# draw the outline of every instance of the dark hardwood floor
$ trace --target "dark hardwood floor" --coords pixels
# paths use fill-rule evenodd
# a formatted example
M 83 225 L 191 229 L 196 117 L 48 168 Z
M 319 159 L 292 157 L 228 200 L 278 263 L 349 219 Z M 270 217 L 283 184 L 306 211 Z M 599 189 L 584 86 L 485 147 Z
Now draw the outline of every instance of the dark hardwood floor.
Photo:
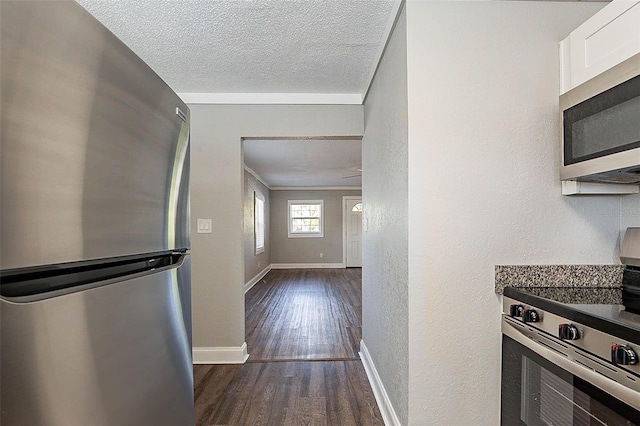
M 376 403 L 360 361 L 322 361 L 318 362 L 296 362 L 250 363 L 239 365 L 196 366 L 196 378 L 195 401 L 196 425 L 334 425 L 338 426 L 355 425 L 383 425 Z
M 263 281 L 255 286 L 247 293 L 245 305 L 246 315 L 246 339 L 251 362 L 260 362 L 266 360 L 328 359 L 332 360 L 359 359 L 358 354 L 361 337 L 361 268 L 339 269 L 272 270 Z
M 246 294 L 246 336 L 250 359 L 245 365 L 196 365 L 194 369 L 196 425 L 384 425 L 358 353 L 361 330 L 361 269 L 306 270 L 273 270 Z

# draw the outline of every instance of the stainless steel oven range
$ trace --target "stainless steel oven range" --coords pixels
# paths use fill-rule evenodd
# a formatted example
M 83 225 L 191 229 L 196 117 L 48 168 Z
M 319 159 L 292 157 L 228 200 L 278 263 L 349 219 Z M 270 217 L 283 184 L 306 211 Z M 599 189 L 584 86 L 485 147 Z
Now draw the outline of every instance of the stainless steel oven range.
M 505 288 L 503 300 L 502 332 L 501 425 L 543 425 L 640 425 L 640 228 L 627 228 L 621 247 L 620 259 L 624 265 L 622 287 L 601 288 L 585 287 L 545 288 Z
M 508 288 L 504 291 L 502 325 L 502 382 L 501 425 L 640 425 L 640 365 L 638 357 L 640 353 L 640 314 L 626 310 L 624 305 L 603 303 L 591 304 L 575 304 L 558 302 L 550 289 L 516 289 Z M 574 292 L 596 291 L 591 289 L 555 289 L 564 298 L 581 299 Z M 615 292 L 621 298 L 621 289 L 600 289 L 601 292 Z

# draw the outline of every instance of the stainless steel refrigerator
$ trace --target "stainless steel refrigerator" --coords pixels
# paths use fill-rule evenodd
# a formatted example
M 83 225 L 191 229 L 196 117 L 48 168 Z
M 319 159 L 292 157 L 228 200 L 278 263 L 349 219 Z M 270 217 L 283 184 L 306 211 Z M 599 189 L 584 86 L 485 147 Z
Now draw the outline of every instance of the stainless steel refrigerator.
M 193 384 L 191 344 L 188 202 L 189 162 L 189 110 L 176 94 L 138 57 L 76 2 L 44 1 L 0 2 L 0 328 L 0 423 L 4 425 L 193 425 Z

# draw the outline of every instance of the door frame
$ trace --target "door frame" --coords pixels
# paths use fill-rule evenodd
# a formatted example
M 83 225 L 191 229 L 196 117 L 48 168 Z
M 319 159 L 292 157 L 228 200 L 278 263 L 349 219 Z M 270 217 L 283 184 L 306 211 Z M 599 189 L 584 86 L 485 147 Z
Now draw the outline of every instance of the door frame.
M 357 196 L 342 196 L 342 229 L 343 251 L 343 267 L 346 268 L 347 266 L 347 212 L 346 205 L 348 200 L 360 200 L 362 203 L 362 195 Z

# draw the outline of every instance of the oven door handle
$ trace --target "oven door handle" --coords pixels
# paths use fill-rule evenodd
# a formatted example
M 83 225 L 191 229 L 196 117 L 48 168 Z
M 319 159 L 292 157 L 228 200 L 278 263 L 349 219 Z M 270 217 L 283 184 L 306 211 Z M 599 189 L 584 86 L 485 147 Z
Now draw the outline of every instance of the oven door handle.
M 623 385 L 592 370 L 582 366 L 544 346 L 525 334 L 525 329 L 517 329 L 515 325 L 510 323 L 507 319 L 503 317 L 502 324 L 502 333 L 568 372 L 590 383 L 620 400 L 639 411 L 640 409 L 640 393 Z

